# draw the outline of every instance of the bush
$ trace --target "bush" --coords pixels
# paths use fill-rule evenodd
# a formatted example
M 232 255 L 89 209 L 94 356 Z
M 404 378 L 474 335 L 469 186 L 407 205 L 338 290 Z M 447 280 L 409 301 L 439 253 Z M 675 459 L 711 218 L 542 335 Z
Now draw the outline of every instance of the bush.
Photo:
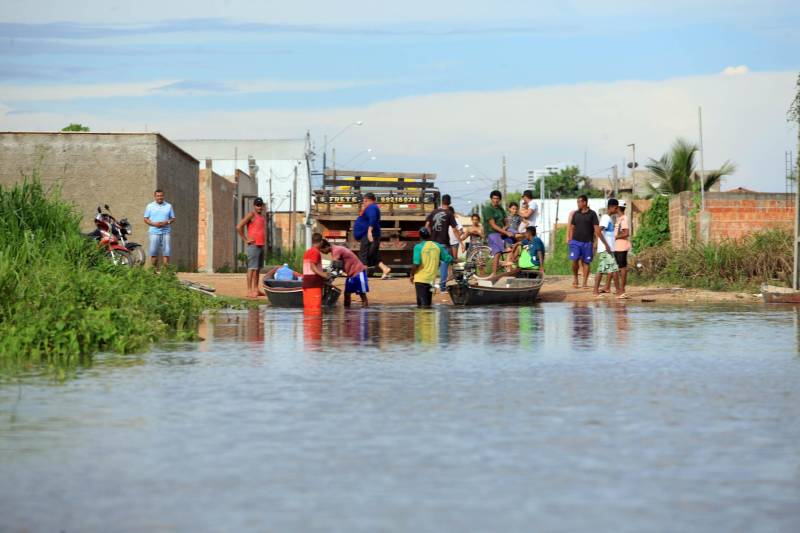
M 642 264 L 638 274 L 646 280 L 660 281 L 679 284 L 683 286 L 706 288 L 714 290 L 754 290 L 762 283 L 777 279 L 788 283 L 791 277 L 793 261 L 792 234 L 783 230 L 770 230 L 749 235 L 743 239 L 704 244 L 696 242 L 684 249 L 675 249 L 669 244 L 651 248 L 637 256 L 637 264 Z
M 0 361 L 6 366 L 11 361 L 62 363 L 79 359 L 99 350 L 130 352 L 144 348 L 150 343 L 165 336 L 194 337 L 201 312 L 210 302 L 205 296 L 182 287 L 172 272 L 157 274 L 145 269 L 118 267 L 108 262 L 93 242 L 80 233 L 80 218 L 71 205 L 61 200 L 58 193 L 46 193 L 37 181 L 27 181 L 8 189 L 0 187 Z
M 632 243 L 633 252 L 636 254 L 646 249 L 661 245 L 670 240 L 669 219 L 669 198 L 665 196 L 656 196 L 653 200 L 650 208 L 641 215 L 640 220 L 640 225 L 636 230 Z

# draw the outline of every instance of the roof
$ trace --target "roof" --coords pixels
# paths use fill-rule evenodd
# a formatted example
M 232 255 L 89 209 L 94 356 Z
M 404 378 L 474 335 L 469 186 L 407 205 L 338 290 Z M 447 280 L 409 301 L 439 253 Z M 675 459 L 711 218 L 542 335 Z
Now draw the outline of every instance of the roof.
M 60 131 L 3 131 L 0 135 L 8 134 L 15 135 L 85 135 L 104 136 L 108 135 L 123 136 L 156 136 L 173 147 L 178 151 L 184 155 L 199 163 L 199 160 L 190 153 L 160 133 L 156 132 L 103 132 L 89 131 L 80 132 L 70 131 L 66 132 Z
M 756 191 L 752 190 L 741 187 L 737 187 L 737 188 L 721 191 L 719 192 L 728 193 L 755 193 L 759 191 Z

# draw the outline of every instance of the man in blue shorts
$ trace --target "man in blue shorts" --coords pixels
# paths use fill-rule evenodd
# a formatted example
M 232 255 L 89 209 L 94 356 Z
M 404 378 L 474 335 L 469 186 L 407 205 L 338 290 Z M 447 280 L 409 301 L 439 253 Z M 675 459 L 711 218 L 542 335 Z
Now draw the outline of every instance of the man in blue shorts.
M 568 223 L 567 238 L 569 253 L 569 258 L 572 263 L 573 279 L 573 287 L 578 289 L 578 282 L 579 268 L 582 272 L 583 281 L 582 288 L 588 288 L 588 278 L 594 253 L 593 244 L 595 236 L 604 243 L 607 249 L 611 249 L 601 231 L 597 214 L 589 208 L 587 195 L 580 195 L 577 200 L 578 210 L 572 212 Z
M 154 192 L 154 202 L 149 203 L 146 207 L 144 214 L 144 221 L 149 227 L 149 253 L 151 260 L 151 264 L 154 269 L 158 267 L 158 257 L 161 256 L 162 261 L 162 265 L 168 265 L 171 251 L 171 226 L 175 220 L 175 214 L 171 204 L 165 201 L 165 196 L 163 190 L 159 189 Z

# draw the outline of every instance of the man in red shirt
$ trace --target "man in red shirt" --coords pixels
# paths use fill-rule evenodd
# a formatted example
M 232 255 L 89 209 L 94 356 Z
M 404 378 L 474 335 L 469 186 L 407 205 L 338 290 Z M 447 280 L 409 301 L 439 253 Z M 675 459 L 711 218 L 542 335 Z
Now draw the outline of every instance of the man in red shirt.
M 259 296 L 259 278 L 260 270 L 263 265 L 264 254 L 264 250 L 266 239 L 266 220 L 262 213 L 264 207 L 264 202 L 262 198 L 258 197 L 253 201 L 253 209 L 242 218 L 236 227 L 237 232 L 247 246 L 248 267 L 247 276 L 248 297 L 254 298 Z M 245 227 L 247 231 L 246 237 L 244 231 Z
M 325 281 L 329 275 L 322 269 L 322 257 L 320 249 L 324 246 L 330 246 L 328 242 L 322 238 L 322 234 L 317 233 L 312 234 L 312 246 L 305 253 L 303 257 L 303 276 L 302 283 L 304 310 L 318 312 L 322 310 L 322 294 Z
M 368 301 L 367 294 L 369 291 L 366 268 L 354 252 L 343 246 L 332 245 L 328 245 L 319 249 L 324 254 L 330 253 L 333 260 L 339 260 L 343 262 L 344 273 L 348 276 L 345 283 L 344 300 L 344 307 L 350 307 L 351 303 L 351 295 L 354 293 L 359 295 L 362 303 L 362 307 L 368 307 Z

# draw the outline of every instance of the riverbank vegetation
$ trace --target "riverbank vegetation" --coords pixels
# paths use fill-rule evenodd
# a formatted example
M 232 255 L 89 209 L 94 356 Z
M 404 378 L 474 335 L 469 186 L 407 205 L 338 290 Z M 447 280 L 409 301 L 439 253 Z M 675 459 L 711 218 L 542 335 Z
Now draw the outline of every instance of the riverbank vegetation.
M 775 229 L 749 235 L 741 239 L 707 243 L 693 242 L 684 248 L 675 249 L 669 243 L 649 248 L 636 256 L 637 272 L 636 279 L 644 282 L 665 283 L 687 287 L 721 290 L 734 290 L 757 291 L 761 283 L 780 281 L 787 284 L 791 277 L 793 260 L 792 249 L 792 235 L 789 231 Z
M 34 179 L 10 188 L 0 187 L 0 360 L 5 368 L 10 361 L 32 363 L 61 363 L 79 360 L 97 351 L 129 352 L 143 349 L 152 342 L 169 337 L 194 338 L 201 312 L 210 305 L 217 306 L 226 304 L 182 287 L 172 271 L 156 274 L 146 269 L 118 267 L 110 263 L 96 247 L 95 243 L 80 234 L 80 217 L 72 206 L 60 199 L 57 191 L 48 192 Z

